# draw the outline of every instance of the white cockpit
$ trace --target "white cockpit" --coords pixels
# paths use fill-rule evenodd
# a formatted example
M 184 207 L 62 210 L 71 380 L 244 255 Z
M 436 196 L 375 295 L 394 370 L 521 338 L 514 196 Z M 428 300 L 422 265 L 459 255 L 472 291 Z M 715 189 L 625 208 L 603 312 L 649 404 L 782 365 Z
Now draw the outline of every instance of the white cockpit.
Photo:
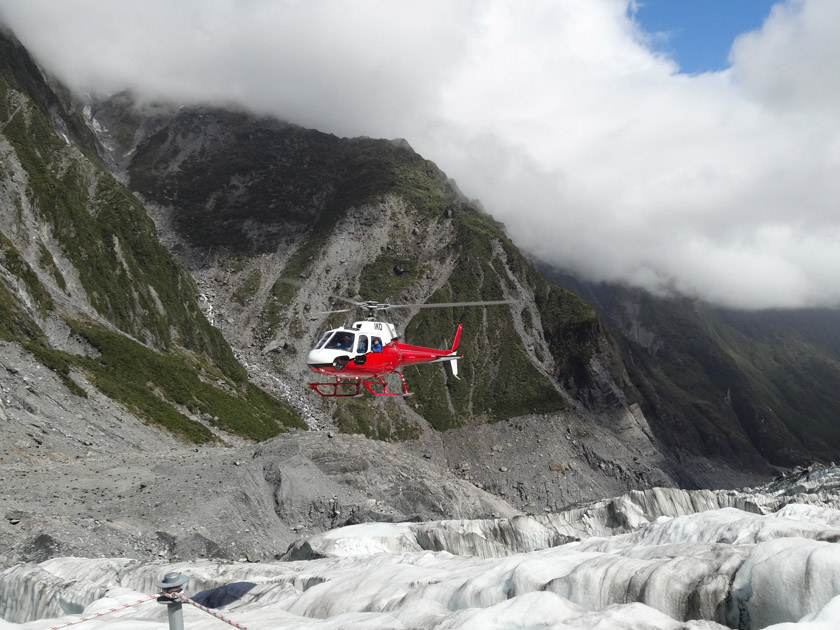
M 322 365 L 331 363 L 336 357 L 344 355 L 353 357 L 366 354 L 370 352 L 379 353 L 389 343 L 397 337 L 394 326 L 390 323 L 370 321 L 355 322 L 351 327 L 344 327 L 326 332 L 309 354 L 308 361 L 309 365 Z

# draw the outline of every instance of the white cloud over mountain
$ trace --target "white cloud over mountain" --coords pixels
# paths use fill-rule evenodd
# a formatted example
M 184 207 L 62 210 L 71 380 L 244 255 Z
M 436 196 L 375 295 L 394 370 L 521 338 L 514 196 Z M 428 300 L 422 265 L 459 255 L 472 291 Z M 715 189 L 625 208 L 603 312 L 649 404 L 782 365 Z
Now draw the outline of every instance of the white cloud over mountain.
M 418 152 L 437 163 L 506 226 L 520 246 L 555 264 L 594 279 L 625 281 L 658 291 L 676 290 L 730 306 L 750 308 L 840 304 L 840 286 L 833 277 L 840 266 L 840 183 L 840 38 L 840 4 L 831 0 L 787 0 L 776 5 L 760 29 L 735 39 L 727 71 L 690 76 L 648 45 L 652 38 L 634 20 L 631 0 L 448 1 L 231 0 L 114 2 L 99 0 L 59 3 L 48 0 L 0 0 L 0 15 L 45 66 L 77 90 L 106 92 L 129 88 L 149 98 L 171 97 L 184 102 L 234 103 L 337 134 L 406 138 Z

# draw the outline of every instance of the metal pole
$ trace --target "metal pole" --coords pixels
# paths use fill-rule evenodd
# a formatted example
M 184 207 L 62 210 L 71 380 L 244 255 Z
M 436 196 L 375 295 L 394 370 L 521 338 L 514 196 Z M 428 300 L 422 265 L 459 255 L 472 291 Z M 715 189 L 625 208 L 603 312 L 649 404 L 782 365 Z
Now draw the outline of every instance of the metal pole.
M 184 630 L 182 604 L 176 594 L 186 594 L 182 593 L 184 586 L 188 581 L 188 577 L 176 572 L 170 572 L 164 576 L 164 579 L 155 585 L 162 590 L 161 596 L 156 600 L 160 603 L 166 604 L 168 614 L 169 630 Z
M 184 630 L 182 603 L 174 601 L 168 604 L 168 614 L 169 630 Z

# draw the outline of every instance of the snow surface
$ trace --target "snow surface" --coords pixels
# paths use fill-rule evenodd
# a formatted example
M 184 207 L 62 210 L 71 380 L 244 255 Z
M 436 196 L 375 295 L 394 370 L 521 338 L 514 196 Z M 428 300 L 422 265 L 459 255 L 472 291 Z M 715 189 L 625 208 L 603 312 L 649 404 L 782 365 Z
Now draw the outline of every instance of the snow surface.
M 785 505 L 764 515 L 757 506 L 772 504 L 773 493 L 757 493 L 746 509 L 719 507 L 728 501 L 675 490 L 627 497 L 610 505 L 611 521 L 586 511 L 556 515 L 432 523 L 360 524 L 326 532 L 305 541 L 314 559 L 259 564 L 222 562 L 145 563 L 127 559 L 56 558 L 39 564 L 19 564 L 0 571 L 0 630 L 42 630 L 106 612 L 79 624 L 86 630 L 120 627 L 133 630 L 168 629 L 166 607 L 152 600 L 121 608 L 157 593 L 155 583 L 172 570 L 190 577 L 187 587 L 193 598 L 246 628 L 337 629 L 445 628 L 450 629 L 710 629 L 715 628 L 833 630 L 840 628 L 840 515 L 834 491 L 828 501 L 816 500 L 820 485 L 810 488 L 812 499 Z M 189 630 L 222 628 L 226 625 L 200 609 L 184 605 L 185 626 Z M 840 479 L 840 470 L 835 468 L 831 482 Z M 573 528 L 580 540 L 566 537 Z

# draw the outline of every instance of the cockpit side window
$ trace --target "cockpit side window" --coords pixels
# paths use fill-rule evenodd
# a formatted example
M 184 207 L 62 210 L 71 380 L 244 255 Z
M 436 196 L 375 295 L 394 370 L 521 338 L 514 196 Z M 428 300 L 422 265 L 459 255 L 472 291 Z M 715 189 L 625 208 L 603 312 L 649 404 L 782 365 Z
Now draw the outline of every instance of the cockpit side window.
M 344 331 L 337 331 L 324 347 L 327 349 L 336 349 L 351 352 L 353 351 L 353 347 L 355 334 Z
M 359 339 L 357 349 L 357 353 L 366 353 L 368 349 L 368 340 L 367 335 L 359 335 Z

